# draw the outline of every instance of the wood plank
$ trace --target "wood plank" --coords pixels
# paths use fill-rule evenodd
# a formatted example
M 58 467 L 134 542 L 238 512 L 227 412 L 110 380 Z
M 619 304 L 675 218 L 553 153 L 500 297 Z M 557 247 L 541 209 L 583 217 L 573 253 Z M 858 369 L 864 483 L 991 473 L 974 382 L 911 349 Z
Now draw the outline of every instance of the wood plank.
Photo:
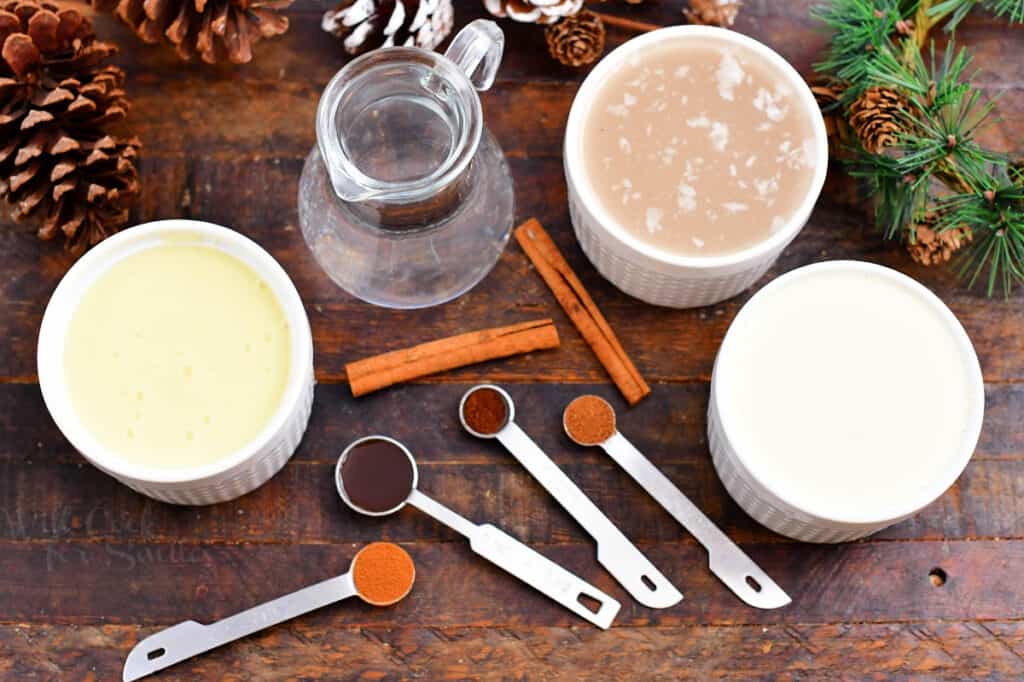
M 6 436 L 0 444 L 0 539 L 31 541 L 85 539 L 123 542 L 291 542 L 372 541 L 382 525 L 344 509 L 333 488 L 332 471 L 337 454 L 349 441 L 375 431 L 396 436 L 411 446 L 420 464 L 422 488 L 473 519 L 496 521 L 529 542 L 554 543 L 586 538 L 572 520 L 508 454 L 495 443 L 477 440 L 463 433 L 453 411 L 468 384 L 417 385 L 356 401 L 336 387 L 319 386 L 312 421 L 294 461 L 264 487 L 235 502 L 203 508 L 181 508 L 149 500 L 88 465 L 49 422 L 36 386 L 0 384 L 0 427 Z M 984 435 L 974 459 L 953 489 L 919 515 L 881 533 L 881 540 L 924 539 L 1021 538 L 1024 515 L 1024 433 L 1018 417 L 1024 406 L 1024 385 L 991 386 Z M 740 543 L 786 542 L 750 520 L 724 491 L 708 458 L 705 436 L 706 385 L 663 385 L 640 407 L 621 416 L 620 427 L 698 506 Z M 629 536 L 640 542 L 693 542 L 650 497 L 600 451 L 570 445 L 560 431 L 559 408 L 584 391 L 619 400 L 608 385 L 510 386 L 519 407 L 519 422 Z M 400 540 L 451 540 L 454 536 L 425 517 L 414 515 L 411 521 L 396 528 L 390 537 Z
M 294 208 L 300 161 L 229 162 L 212 160 L 170 166 L 167 196 L 149 195 L 141 221 L 181 215 L 182 182 L 188 190 L 188 214 L 232 226 L 263 244 L 295 279 L 313 324 L 318 379 L 323 382 L 342 381 L 344 363 L 388 350 L 489 325 L 509 324 L 539 316 L 551 316 L 559 326 L 564 348 L 537 358 L 517 358 L 444 376 L 439 379 L 490 376 L 501 381 L 603 381 L 604 373 L 517 246 L 512 243 L 491 275 L 474 290 L 451 304 L 420 311 L 396 311 L 372 307 L 352 299 L 328 279 L 311 256 L 298 229 Z M 568 223 L 559 161 L 513 160 L 512 166 L 519 189 L 520 219 L 532 212 L 544 222 L 605 313 L 643 374 L 653 383 L 708 379 L 717 348 L 736 312 L 760 285 L 731 301 L 699 310 L 675 311 L 639 304 L 602 279 L 582 254 Z M 1016 352 L 1016 331 L 1024 326 L 1024 289 L 1019 289 L 1010 300 L 986 300 L 979 294 L 963 290 L 947 269 L 916 267 L 902 250 L 865 231 L 857 215 L 839 205 L 821 205 L 805 230 L 761 282 L 801 265 L 841 257 L 879 262 L 906 272 L 939 293 L 961 319 L 976 345 L 988 381 L 1019 381 L 1024 379 L 1024 365 Z M 11 314 L 0 316 L 0 331 L 8 340 L 8 352 L 0 358 L 0 376 L 34 381 L 36 332 L 47 299 L 71 260 L 51 244 L 39 243 L 31 233 L 3 231 L 8 276 L 0 281 L 0 295 Z M 155 187 L 167 167 L 159 163 L 152 167 L 150 187 Z
M 303 1 L 287 12 L 292 25 L 286 36 L 259 45 L 254 62 L 240 66 L 179 65 L 171 51 L 143 45 L 124 27 L 104 16 L 96 21 L 101 31 L 123 45 L 117 60 L 128 72 L 128 91 L 134 104 L 130 119 L 145 141 L 147 154 L 178 156 L 199 148 L 204 156 L 216 155 L 231 158 L 255 155 L 295 158 L 304 156 L 313 142 L 313 114 L 323 86 L 348 60 L 335 40 L 320 29 L 320 4 Z M 487 120 L 511 155 L 559 155 L 563 118 L 576 87 L 588 71 L 563 68 L 548 57 L 541 29 L 504 20 L 509 45 L 496 87 L 484 96 Z M 804 74 L 809 74 L 827 39 L 808 16 L 810 0 L 797 3 L 746 3 L 735 28 L 774 47 Z M 964 23 L 962 43 L 972 46 L 980 64 L 1000 64 L 997 79 L 991 71 L 981 72 L 982 83 L 991 90 L 1020 91 L 1024 68 L 1013 57 L 1015 44 L 1004 39 L 1006 27 L 979 14 Z M 665 3 L 646 3 L 644 8 L 602 7 L 601 11 L 624 14 L 661 24 L 680 23 L 681 12 Z M 458 5 L 457 25 L 486 15 L 480 3 L 471 0 Z M 1013 101 L 1002 101 L 1000 108 L 1010 114 L 1001 125 L 1021 129 Z M 632 35 L 614 27 L 609 32 L 609 50 Z M 991 138 L 1019 147 L 1021 140 L 1004 135 Z
M 638 606 L 596 564 L 593 546 L 579 543 L 537 546 L 542 553 L 616 597 L 624 605 L 616 621 L 620 626 L 654 626 L 788 623 L 792 622 L 835 623 L 940 620 L 994 620 L 1019 618 L 1024 586 L 1012 578 L 1024 559 L 1024 541 L 865 542 L 834 546 L 750 545 L 747 552 L 794 597 L 792 606 L 770 612 L 751 609 L 737 599 L 707 571 L 704 553 L 692 544 L 664 542 L 640 547 L 688 598 L 673 608 L 657 611 Z M 344 571 L 362 543 L 268 545 L 173 543 L 124 544 L 101 542 L 4 542 L 0 542 L 0 622 L 168 625 L 191 617 L 206 623 Z M 471 553 L 467 542 L 404 543 L 417 565 L 417 586 L 410 597 L 394 608 L 381 610 L 355 603 L 345 605 L 346 621 L 353 625 L 465 627 L 582 626 L 585 622 Z M 412 511 L 381 524 L 381 538 L 413 517 Z M 934 586 L 928 574 L 938 567 L 948 576 L 944 585 Z
M 333 465 L 295 461 L 261 489 L 234 502 L 204 508 L 184 508 L 158 503 L 135 493 L 109 477 L 83 463 L 65 464 L 35 460 L 29 467 L 0 462 L 0 539 L 42 541 L 86 540 L 125 542 L 326 543 L 340 540 L 366 542 L 378 539 L 384 527 L 394 541 L 448 541 L 457 536 L 426 517 L 412 514 L 396 527 L 358 516 L 340 504 L 332 484 Z M 471 519 L 495 522 L 524 540 L 538 544 L 588 540 L 586 534 L 517 464 L 495 452 L 501 463 L 429 463 L 419 466 L 423 489 Z M 970 540 L 982 538 L 1024 539 L 1024 461 L 979 460 L 971 463 L 957 485 L 921 513 L 876 535 L 877 540 Z M 629 537 L 638 542 L 694 543 L 693 538 L 611 462 L 563 463 L 562 468 Z M 696 464 L 672 463 L 659 466 L 712 520 L 738 543 L 791 543 L 755 523 L 729 498 L 706 459 Z
M 409 626 L 390 628 L 348 626 L 345 607 L 340 605 L 256 635 L 163 672 L 160 680 L 320 678 L 394 679 L 405 678 L 479 680 L 508 679 L 556 679 L 571 673 L 601 672 L 603 679 L 635 679 L 642 660 L 645 680 L 865 679 L 906 680 L 980 680 L 1017 679 L 1024 674 L 1024 623 L 1016 621 L 822 625 L 623 627 L 604 633 L 584 627 L 432 628 Z M 10 679 L 63 678 L 85 680 L 119 677 L 123 660 L 133 644 L 153 630 L 130 625 L 68 626 L 12 624 L 0 626 L 0 675 Z

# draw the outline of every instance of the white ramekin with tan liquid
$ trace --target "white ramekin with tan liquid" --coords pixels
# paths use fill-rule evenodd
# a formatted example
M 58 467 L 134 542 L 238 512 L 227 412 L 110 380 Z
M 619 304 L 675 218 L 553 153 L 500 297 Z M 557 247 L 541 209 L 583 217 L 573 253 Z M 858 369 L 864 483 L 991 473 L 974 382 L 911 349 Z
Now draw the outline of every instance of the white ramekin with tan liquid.
M 625 293 L 652 304 L 681 308 L 709 305 L 737 295 L 759 279 L 806 224 L 824 183 L 828 158 L 825 125 L 811 91 L 797 71 L 772 49 L 742 34 L 718 28 L 688 25 L 663 28 L 635 38 L 612 51 L 595 67 L 579 89 L 569 114 L 564 147 L 564 165 L 572 223 L 581 247 L 600 273 Z M 645 60 L 660 49 L 705 44 L 741 52 L 768 69 L 786 94 L 788 105 L 801 116 L 802 142 L 807 152 L 807 175 L 785 218 L 737 218 L 736 224 L 745 230 L 752 226 L 763 231 L 763 236 L 729 252 L 704 255 L 694 248 L 691 252 L 666 250 L 640 232 L 623 226 L 630 217 L 603 197 L 589 171 L 586 157 L 595 143 L 586 134 L 591 117 L 605 115 L 595 107 L 603 99 L 603 88 L 629 69 L 644 69 Z M 661 152 L 648 163 L 650 174 L 681 174 L 680 164 L 701 164 L 704 159 L 687 146 L 688 142 L 719 133 L 722 153 L 739 154 L 743 149 L 733 149 L 741 132 L 749 135 L 748 140 L 769 140 L 773 132 L 732 128 L 732 138 L 699 110 L 647 133 L 673 153 L 663 167 Z M 622 199 L 639 217 L 646 212 L 648 230 L 660 238 L 679 228 L 678 209 L 644 207 L 644 198 L 632 198 L 643 185 L 635 177 L 621 179 Z M 682 208 L 703 200 L 680 179 L 678 206 Z M 729 164 L 732 175 L 741 174 L 752 154 Z M 761 97 L 759 89 L 756 105 L 773 113 L 771 94 Z M 696 96 L 696 85 L 674 93 L 679 101 Z M 724 201 L 723 206 L 742 206 L 754 209 L 754 202 Z M 613 173 L 619 163 L 608 157 L 604 160 Z M 636 101 L 635 91 L 626 98 L 628 105 Z M 765 183 L 772 182 L 765 170 L 765 178 L 753 180 Z M 624 135 L 619 141 L 621 147 L 630 146 Z M 632 131 L 636 125 L 627 122 L 625 130 Z M 693 236 L 695 245 L 706 241 Z M 712 221 L 717 213 L 707 213 Z M 608 130 L 611 137 L 620 133 Z

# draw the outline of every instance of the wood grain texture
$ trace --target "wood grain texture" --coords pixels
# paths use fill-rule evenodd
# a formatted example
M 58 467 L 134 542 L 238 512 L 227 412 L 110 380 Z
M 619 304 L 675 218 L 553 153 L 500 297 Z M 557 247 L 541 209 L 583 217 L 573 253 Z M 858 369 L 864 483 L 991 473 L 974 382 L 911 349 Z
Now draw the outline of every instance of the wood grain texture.
M 0 679 L 114 680 L 129 649 L 141 636 L 183 619 L 212 620 L 345 570 L 358 546 L 383 537 L 404 544 L 419 565 L 414 594 L 392 609 L 378 610 L 354 601 L 307 616 L 178 667 L 158 679 L 379 679 L 1016 680 L 1024 678 L 1024 588 L 1019 577 L 1024 551 L 1024 293 L 993 301 L 959 287 L 949 271 L 916 267 L 900 249 L 877 239 L 848 185 L 834 173 L 808 225 L 761 283 L 806 263 L 850 257 L 896 267 L 932 288 L 958 315 L 978 349 L 986 381 L 986 422 L 975 456 L 954 488 L 920 514 L 865 541 L 836 547 L 796 544 L 754 524 L 728 497 L 711 467 L 704 436 L 708 381 L 718 344 L 749 294 L 702 310 L 669 311 L 638 304 L 601 279 L 584 257 L 570 231 L 560 153 L 567 109 L 585 73 L 558 66 L 547 57 L 541 30 L 504 21 L 509 48 L 495 87 L 483 97 L 486 120 L 510 159 L 520 220 L 536 215 L 593 296 L 654 392 L 630 411 L 517 246 L 511 244 L 490 277 L 454 303 L 416 313 L 376 309 L 345 296 L 317 267 L 300 236 L 295 205 L 299 171 L 314 141 L 313 114 L 323 85 L 346 60 L 336 41 L 319 29 L 320 4 L 302 0 L 289 10 L 290 33 L 260 45 L 255 62 L 241 67 L 181 65 L 169 50 L 141 45 L 128 30 L 106 17 L 96 19 L 102 36 L 119 41 L 133 107 L 129 119 L 145 144 L 140 170 L 144 186 L 135 221 L 186 216 L 230 225 L 266 246 L 295 280 L 313 325 L 318 385 L 309 432 L 292 462 L 264 487 L 234 502 L 203 508 L 172 507 L 143 498 L 84 463 L 47 417 L 35 379 L 35 343 L 46 300 L 73 260 L 53 245 L 39 243 L 28 228 L 2 224 L 0 236 L 0 487 Z M 392 435 L 408 443 L 419 461 L 423 489 L 474 520 L 494 522 L 624 601 L 624 610 L 611 632 L 597 631 L 473 555 L 460 537 L 411 509 L 383 520 L 359 517 L 339 503 L 330 478 L 336 455 L 352 439 L 375 432 Z M 481 379 L 505 384 L 516 401 L 518 421 L 686 594 L 675 608 L 655 612 L 634 604 L 598 565 L 586 535 L 502 449 L 463 434 L 454 414 L 461 393 Z M 704 551 L 600 451 L 572 446 L 560 432 L 560 410 L 583 391 L 604 395 L 620 410 L 620 429 L 794 596 L 794 605 L 771 613 L 743 606 L 707 572 Z M 345 362 L 444 336 L 539 317 L 553 317 L 562 340 L 561 349 L 458 370 L 356 400 L 343 384 Z M 1024 31 L 976 12 L 960 27 L 959 42 L 972 47 L 979 87 L 1000 97 L 998 121 L 980 133 L 985 144 L 1024 155 Z M 812 1 L 748 0 L 735 28 L 769 43 L 806 74 L 827 38 L 806 15 Z M 681 2 L 606 3 L 599 8 L 662 24 L 678 22 Z M 458 25 L 485 14 L 478 0 L 456 0 Z M 629 34 L 610 28 L 609 47 L 622 43 Z M 928 574 L 938 567 L 947 581 L 936 587 Z
M 612 636 L 581 627 L 484 628 L 398 627 L 351 627 L 341 605 L 249 638 L 173 668 L 155 680 L 252 680 L 303 679 L 553 680 L 571 677 L 570 671 L 600 671 L 602 679 L 636 680 L 640 669 L 644 680 L 838 680 L 945 681 L 1013 679 L 1020 669 L 1024 643 L 1024 625 L 1016 621 L 817 625 L 628 627 L 615 629 Z M 12 653 L 0 661 L 0 676 L 11 679 L 105 679 L 103 672 L 117 669 L 130 646 L 154 629 L 117 625 L 64 627 L 28 624 L 0 625 L 0 649 Z

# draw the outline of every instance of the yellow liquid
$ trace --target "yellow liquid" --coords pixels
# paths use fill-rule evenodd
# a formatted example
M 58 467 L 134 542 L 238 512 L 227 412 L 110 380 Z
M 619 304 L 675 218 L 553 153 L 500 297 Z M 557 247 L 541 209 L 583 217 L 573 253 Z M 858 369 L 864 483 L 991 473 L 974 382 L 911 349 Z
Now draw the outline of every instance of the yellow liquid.
M 118 262 L 96 280 L 85 293 L 69 325 L 65 343 L 64 366 L 70 401 L 82 424 L 102 445 L 135 464 L 166 468 L 197 467 L 226 457 L 253 440 L 269 421 L 282 400 L 290 371 L 291 339 L 285 312 L 267 284 L 244 263 L 217 249 L 196 244 L 167 244 L 141 251 Z

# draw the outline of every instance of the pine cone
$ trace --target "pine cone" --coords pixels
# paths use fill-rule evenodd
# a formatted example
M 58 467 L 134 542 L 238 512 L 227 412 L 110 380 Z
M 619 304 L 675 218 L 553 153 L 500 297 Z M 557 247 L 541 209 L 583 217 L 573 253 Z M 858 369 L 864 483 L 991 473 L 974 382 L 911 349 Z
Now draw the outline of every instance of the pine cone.
M 897 141 L 900 131 L 899 115 L 901 110 L 905 111 L 908 106 L 906 100 L 897 92 L 888 88 L 871 87 L 850 104 L 848 112 L 849 123 L 865 150 L 871 153 L 879 153 L 886 147 Z
M 558 22 L 547 26 L 545 30 L 545 36 L 549 52 L 552 57 L 564 65 L 576 68 L 592 64 L 599 59 L 604 50 L 606 30 L 601 19 L 597 14 L 587 10 L 582 10 L 576 14 L 565 18 Z
M 15 220 L 31 218 L 38 222 L 38 236 L 46 240 L 63 233 L 67 248 L 78 254 L 123 226 L 128 221 L 128 208 L 140 190 L 135 162 L 139 141 L 116 138 L 107 133 L 108 126 L 124 118 L 128 105 L 123 86 L 124 72 L 103 62 L 117 50 L 114 45 L 96 40 L 90 21 L 73 8 L 63 8 L 42 0 L 0 0 L 0 197 L 7 201 Z
M 907 249 L 912 259 L 925 266 L 930 266 L 948 262 L 957 251 L 972 240 L 973 236 L 969 227 L 964 226 L 938 231 L 933 228 L 937 219 L 932 215 L 928 215 L 922 223 L 915 225 L 914 240 L 907 243 Z
M 689 7 L 684 9 L 683 13 L 690 24 L 708 25 L 724 27 L 731 27 L 734 23 L 735 19 L 742 4 L 741 0 L 690 0 Z
M 348 54 L 355 55 L 380 47 L 401 46 L 413 46 L 434 50 L 449 34 L 453 28 L 454 12 L 451 0 L 343 0 L 339 6 L 323 15 L 322 28 L 342 39 L 344 48 Z
M 810 81 L 810 88 L 821 111 L 825 123 L 829 143 L 830 153 L 834 158 L 840 156 L 844 149 L 854 138 L 854 134 L 843 112 L 840 101 L 845 88 L 844 84 L 826 78 L 818 77 Z
M 563 18 L 576 14 L 583 7 L 583 0 L 483 0 L 484 5 L 488 12 L 497 17 L 502 18 L 507 17 L 519 22 L 545 24 L 552 24 Z
M 198 54 L 205 63 L 223 62 L 244 63 L 251 62 L 253 45 L 261 40 L 286 33 L 290 21 L 276 11 L 289 7 L 294 0 L 87 0 L 98 9 L 113 12 L 146 42 L 153 44 L 165 39 L 174 45 L 180 58 L 187 61 Z

